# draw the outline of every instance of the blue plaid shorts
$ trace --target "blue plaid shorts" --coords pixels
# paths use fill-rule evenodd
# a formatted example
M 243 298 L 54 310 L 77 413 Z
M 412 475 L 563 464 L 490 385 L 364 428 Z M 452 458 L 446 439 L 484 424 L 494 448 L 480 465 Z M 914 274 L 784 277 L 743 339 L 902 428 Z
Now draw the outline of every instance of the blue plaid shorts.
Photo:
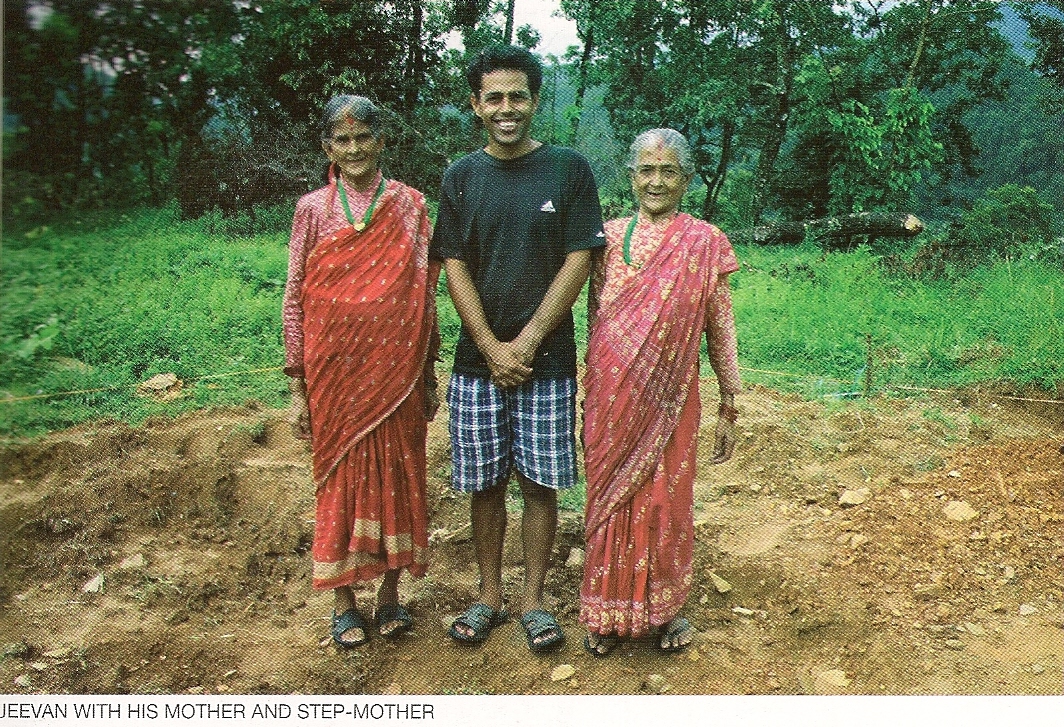
M 530 481 L 554 489 L 564 489 L 574 486 L 576 479 L 576 451 L 575 446 L 576 378 L 532 380 L 518 387 L 507 389 L 499 388 L 487 378 L 453 373 L 448 387 L 449 425 L 452 453 L 452 487 L 461 492 L 479 492 L 508 481 L 512 469 L 516 469 Z

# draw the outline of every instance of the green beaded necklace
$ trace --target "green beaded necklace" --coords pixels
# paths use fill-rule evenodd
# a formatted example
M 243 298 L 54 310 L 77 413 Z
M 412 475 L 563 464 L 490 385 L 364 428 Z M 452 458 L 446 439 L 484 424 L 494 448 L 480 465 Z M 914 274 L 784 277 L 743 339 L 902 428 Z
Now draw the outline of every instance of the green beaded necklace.
M 642 265 L 633 265 L 631 258 L 630 251 L 631 238 L 638 221 L 638 210 L 633 216 L 626 230 L 623 242 L 623 246 L 622 250 L 624 262 L 630 267 L 640 269 Z
M 346 217 L 355 230 L 360 232 L 365 229 L 371 219 L 373 211 L 385 188 L 386 180 L 382 177 L 372 201 L 361 220 L 356 222 L 350 208 L 349 204 L 342 180 L 338 173 L 336 179 L 338 192 Z

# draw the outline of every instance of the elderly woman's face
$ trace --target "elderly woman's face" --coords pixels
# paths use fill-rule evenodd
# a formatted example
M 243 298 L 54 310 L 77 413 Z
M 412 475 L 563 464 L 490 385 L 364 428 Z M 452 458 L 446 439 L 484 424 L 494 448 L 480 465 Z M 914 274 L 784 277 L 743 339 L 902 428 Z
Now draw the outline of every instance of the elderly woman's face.
M 364 188 L 372 183 L 376 175 L 379 157 L 384 145 L 383 138 L 374 137 L 371 128 L 366 124 L 353 118 L 348 118 L 338 123 L 333 127 L 330 138 L 323 142 L 323 148 L 328 158 L 338 166 L 344 180 L 358 188 Z
M 685 174 L 681 166 L 676 151 L 654 143 L 639 153 L 635 167 L 630 173 L 633 191 L 639 206 L 639 213 L 641 217 L 653 219 L 674 213 L 678 208 L 691 180 L 691 176 Z

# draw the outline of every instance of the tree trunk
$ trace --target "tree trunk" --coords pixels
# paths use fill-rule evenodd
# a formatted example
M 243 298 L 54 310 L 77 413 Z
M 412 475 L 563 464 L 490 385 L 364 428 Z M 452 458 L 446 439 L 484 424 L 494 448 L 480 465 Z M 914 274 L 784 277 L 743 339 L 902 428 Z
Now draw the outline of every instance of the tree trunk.
M 510 45 L 513 41 L 514 17 L 515 0 L 508 0 L 506 15 L 505 34 L 505 43 Z
M 901 238 L 913 237 L 923 231 L 925 225 L 912 214 L 884 214 L 861 213 L 852 215 L 799 222 L 787 222 L 734 231 L 727 234 L 732 244 L 782 245 L 787 244 L 798 244 L 804 241 L 807 235 L 818 242 L 826 249 L 840 249 L 849 247 L 854 236 Z
M 578 80 L 574 103 L 576 110 L 571 119 L 571 143 L 575 143 L 580 120 L 580 116 L 587 90 L 589 69 L 591 58 L 594 48 L 594 26 L 595 20 L 594 16 L 596 4 L 595 0 L 591 0 L 589 4 L 589 18 L 587 28 L 583 35 L 584 45 L 578 68 Z
M 706 220 L 711 220 L 716 216 L 718 202 L 726 177 L 732 154 L 732 145 L 736 130 L 736 123 L 732 118 L 723 122 L 721 134 L 721 149 L 720 156 L 716 170 L 713 176 L 708 178 L 703 175 L 702 178 L 707 188 L 705 199 L 703 203 L 702 218 Z
M 775 102 L 768 132 L 760 153 L 753 183 L 753 191 L 750 209 L 751 222 L 760 222 L 777 160 L 787 133 L 790 110 L 790 103 L 795 71 L 796 41 L 790 37 L 785 19 L 777 14 L 779 23 L 776 53 L 777 61 L 777 77 L 774 86 Z
M 418 99 L 418 90 L 424 86 L 424 52 L 422 40 L 423 20 L 423 5 L 422 0 L 412 0 L 412 21 L 409 39 L 407 85 L 404 102 L 404 108 L 406 121 L 411 122 L 413 121 Z

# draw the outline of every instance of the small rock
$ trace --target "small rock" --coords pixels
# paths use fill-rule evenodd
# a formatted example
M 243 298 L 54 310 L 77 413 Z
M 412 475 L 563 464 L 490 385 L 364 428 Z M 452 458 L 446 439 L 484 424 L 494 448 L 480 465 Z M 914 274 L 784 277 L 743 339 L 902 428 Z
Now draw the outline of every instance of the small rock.
M 835 542 L 839 545 L 846 545 L 850 542 L 852 537 L 852 533 L 848 532 L 844 532 L 837 537 Z
M 871 496 L 871 491 L 867 488 L 861 488 L 856 490 L 852 490 L 848 489 L 843 492 L 838 501 L 839 506 L 855 506 L 865 503 Z
M 711 570 L 709 574 L 712 583 L 716 591 L 721 594 L 725 594 L 731 591 L 733 587 L 730 583 L 713 572 Z
M 21 688 L 28 689 L 32 687 L 32 682 L 29 675 L 24 674 L 16 677 L 15 676 L 14 683 L 16 686 Z
M 945 646 L 950 649 L 960 651 L 965 649 L 966 647 L 964 642 L 960 640 L 956 639 L 949 639 L 945 641 Z
M 981 625 L 970 622 L 965 622 L 964 626 L 967 632 L 973 635 L 978 636 L 986 636 L 986 631 Z
M 961 472 L 957 470 L 952 470 L 947 473 L 948 478 L 949 477 L 954 478 L 960 478 L 961 476 Z
M 841 453 L 848 451 L 849 447 L 848 443 L 844 442 L 841 442 L 836 445 L 837 452 L 838 451 Z
M 578 548 L 572 548 L 569 553 L 569 555 L 565 565 L 568 569 L 578 570 L 582 569 L 585 561 L 585 550 Z
M 158 374 L 139 384 L 136 391 L 139 396 L 154 396 L 166 399 L 172 398 L 181 390 L 183 383 L 174 373 L 165 373 L 163 374 Z
M 442 616 L 439 620 L 439 624 L 441 628 L 445 631 L 449 631 L 451 626 L 457 617 L 457 615 L 453 614 L 449 614 Z
M 403 694 L 402 686 L 397 682 L 393 682 L 384 687 L 381 693 L 383 695 L 399 695 Z
M 914 595 L 917 600 L 931 600 L 940 597 L 944 592 L 944 588 L 941 584 L 934 583 L 930 584 L 916 584 L 914 587 Z
M 839 694 L 851 683 L 845 672 L 837 669 L 833 669 L 817 673 L 814 678 L 814 690 L 816 694 L 823 695 Z
M 942 511 L 949 520 L 960 522 L 967 521 L 978 517 L 979 513 L 972 508 L 969 504 L 963 501 L 951 501 L 944 507 Z
M 43 652 L 41 656 L 48 658 L 62 659 L 69 655 L 72 650 L 70 647 L 59 647 Z
M 104 583 L 104 576 L 101 572 L 91 579 L 82 586 L 81 591 L 84 593 L 97 593 L 102 590 Z
M 189 621 L 190 615 L 188 611 L 184 609 L 178 609 L 169 615 L 166 619 L 166 623 L 171 626 L 175 626 Z
M 701 655 L 697 649 L 692 649 L 688 651 L 686 658 L 690 661 L 695 662 L 701 661 Z
M 939 619 L 948 619 L 953 613 L 953 608 L 948 604 L 944 603 L 940 603 L 936 608 L 936 614 Z
M 558 682 L 567 680 L 574 676 L 576 670 L 574 666 L 570 664 L 562 664 L 557 666 L 551 671 L 550 676 L 551 681 Z
M 1014 568 L 1007 565 L 1003 567 L 1003 575 L 1002 577 L 1005 582 L 1010 582 L 1015 579 L 1016 574 Z
M 203 686 L 194 686 L 190 687 L 186 690 L 186 693 L 191 694 L 201 694 L 205 691 Z
M 908 500 L 912 499 L 913 495 L 911 491 L 906 488 L 902 488 L 899 490 L 899 494 L 903 499 Z
M 130 569 L 143 568 L 146 564 L 146 560 L 143 554 L 137 553 L 126 558 L 120 563 L 119 567 L 122 569 Z
M 708 603 L 709 599 L 709 598 L 708 594 L 704 593 L 703 593 L 699 599 L 699 603 L 704 605 L 704 604 Z
M 671 687 L 663 675 L 657 674 L 649 674 L 645 681 L 644 685 L 648 690 L 656 694 L 662 694 L 668 691 Z
M 856 549 L 869 542 L 869 538 L 862 534 L 858 533 L 853 535 L 850 541 L 850 546 L 852 549 Z
M 742 616 L 753 616 L 755 613 L 755 611 L 740 606 L 736 606 L 731 609 L 733 613 Z
M 5 644 L 0 655 L 5 657 L 26 658 L 30 653 L 30 646 L 24 641 Z
M 1041 674 L 1045 672 L 1045 668 L 1042 664 L 1038 663 L 1032 663 L 1031 667 L 1031 671 L 1035 674 Z
M 1038 609 L 1034 606 L 1030 604 L 1022 604 L 1019 608 L 1019 614 L 1022 616 L 1029 616 L 1034 614 L 1038 612 Z
M 756 493 L 761 491 L 762 487 L 760 484 L 755 483 L 750 485 L 748 489 L 752 492 Z
M 567 682 L 568 686 L 572 689 L 579 689 L 580 683 L 576 678 L 572 678 Z

